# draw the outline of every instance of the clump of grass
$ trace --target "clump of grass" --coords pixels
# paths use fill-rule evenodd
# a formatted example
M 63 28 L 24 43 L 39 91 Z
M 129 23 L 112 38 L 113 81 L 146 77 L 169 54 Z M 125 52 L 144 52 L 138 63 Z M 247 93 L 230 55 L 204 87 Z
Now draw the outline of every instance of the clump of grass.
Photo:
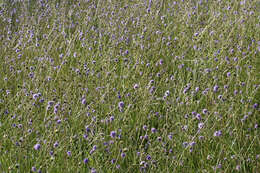
M 260 102 L 259 79 L 259 15 L 257 11 L 257 1 L 160 1 L 58 1 L 0 1 L 0 108 L 0 172 L 161 172 L 257 172 L 259 168 L 260 147 L 259 134 L 259 106 Z

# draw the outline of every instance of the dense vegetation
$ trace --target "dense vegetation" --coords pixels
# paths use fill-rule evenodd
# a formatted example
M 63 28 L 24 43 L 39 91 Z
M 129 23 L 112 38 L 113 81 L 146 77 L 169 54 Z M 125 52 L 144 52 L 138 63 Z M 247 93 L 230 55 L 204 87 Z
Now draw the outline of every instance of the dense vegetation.
M 55 0 L 1 0 L 0 6 L 0 172 L 161 172 L 258 172 L 260 168 L 260 139 L 259 135 L 260 111 L 260 55 L 259 2 L 255 0 L 210 0 L 131 0 L 125 1 L 107 0 L 75 0 L 71 1 Z

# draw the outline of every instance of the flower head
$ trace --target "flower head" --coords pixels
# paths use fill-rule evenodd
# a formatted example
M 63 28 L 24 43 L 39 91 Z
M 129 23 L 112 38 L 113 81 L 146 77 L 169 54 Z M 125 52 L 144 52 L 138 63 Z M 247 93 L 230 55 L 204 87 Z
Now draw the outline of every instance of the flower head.
M 213 91 L 216 92 L 218 91 L 219 87 L 220 86 L 216 85 L 213 87 Z
M 146 160 L 151 160 L 151 156 L 149 155 L 147 155 L 146 158 Z
M 151 132 L 154 133 L 157 131 L 155 128 L 151 128 Z
M 56 141 L 53 146 L 55 147 L 53 148 L 57 148 L 59 145 L 58 141 Z
M 67 154 L 70 158 L 71 154 L 71 151 L 67 151 Z
M 125 153 L 121 153 L 121 157 L 123 158 L 127 155 Z
M 205 114 L 209 113 L 208 112 L 208 110 L 207 109 L 203 109 L 202 113 Z
M 214 134 L 215 137 L 218 137 L 222 135 L 222 131 L 220 129 L 219 131 L 215 131 Z
M 115 131 L 111 131 L 110 136 L 113 138 L 117 137 L 116 136 L 116 132 Z
M 34 149 L 36 150 L 40 150 L 41 146 L 41 145 L 37 143 L 37 144 L 34 145 Z
M 87 164 L 89 162 L 88 158 L 86 158 L 83 160 L 84 164 Z
M 201 129 L 204 127 L 204 122 L 203 124 L 202 122 L 198 124 L 198 128 Z
M 122 109 L 124 106 L 124 102 L 122 101 L 118 103 L 118 107 Z

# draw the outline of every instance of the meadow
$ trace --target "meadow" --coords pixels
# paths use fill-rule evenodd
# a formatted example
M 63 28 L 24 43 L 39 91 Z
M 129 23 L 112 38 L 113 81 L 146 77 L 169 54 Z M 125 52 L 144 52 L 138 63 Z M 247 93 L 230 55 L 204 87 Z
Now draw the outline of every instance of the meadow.
M 69 172 L 89 172 L 93 173 L 136 172 L 237 172 L 256 173 L 260 172 L 260 41 L 260 2 L 255 0 L 125 0 L 3 0 L 0 3 L 0 172 L 6 173 L 21 172 Z

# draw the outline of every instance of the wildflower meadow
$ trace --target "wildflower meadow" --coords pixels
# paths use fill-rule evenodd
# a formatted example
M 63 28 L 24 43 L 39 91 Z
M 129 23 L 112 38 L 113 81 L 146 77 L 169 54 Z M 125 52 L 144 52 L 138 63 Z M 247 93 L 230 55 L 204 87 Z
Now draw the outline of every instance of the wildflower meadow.
M 53 173 L 117 173 L 155 172 L 153 173 L 230 172 L 260 173 L 260 5 L 259 0 L 102 0 L 0 0 L 0 173 L 26 172 Z

